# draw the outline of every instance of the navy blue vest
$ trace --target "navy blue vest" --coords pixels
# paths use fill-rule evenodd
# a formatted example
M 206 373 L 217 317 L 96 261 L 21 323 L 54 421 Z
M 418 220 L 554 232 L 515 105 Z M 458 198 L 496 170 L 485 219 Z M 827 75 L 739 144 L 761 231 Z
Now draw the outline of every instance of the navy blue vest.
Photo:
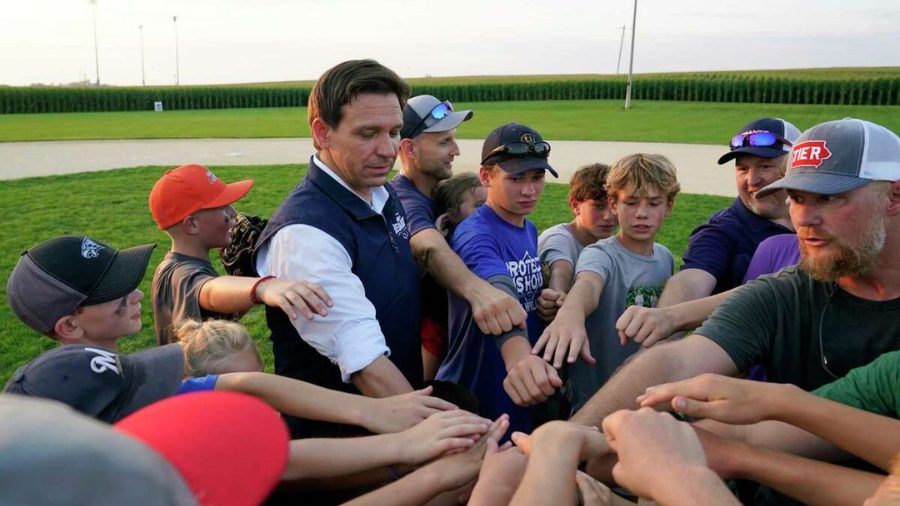
M 362 200 L 315 165 L 311 158 L 307 175 L 277 209 L 259 239 L 257 249 L 287 225 L 304 224 L 320 229 L 340 242 L 352 260 L 352 272 L 362 281 L 367 299 L 374 305 L 378 322 L 391 352 L 390 359 L 415 388 L 423 381 L 419 331 L 420 306 L 419 295 L 419 272 L 410 248 L 405 213 L 392 188 L 386 186 L 389 196 L 382 214 L 378 214 Z M 266 307 L 266 315 L 273 345 L 276 373 L 337 390 L 355 392 L 354 387 L 341 381 L 339 368 L 301 339 L 285 313 L 280 308 Z

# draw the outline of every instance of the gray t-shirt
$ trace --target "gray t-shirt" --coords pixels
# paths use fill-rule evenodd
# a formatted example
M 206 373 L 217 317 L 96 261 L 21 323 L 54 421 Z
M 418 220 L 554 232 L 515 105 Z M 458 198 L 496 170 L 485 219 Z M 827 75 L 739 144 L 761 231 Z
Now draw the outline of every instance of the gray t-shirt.
M 538 239 L 538 251 L 541 261 L 546 263 L 548 266 L 559 260 L 568 261 L 574 269 L 578 258 L 584 248 L 573 234 L 569 223 L 563 223 L 551 227 L 542 232 Z
M 644 256 L 632 252 L 623 246 L 617 237 L 613 236 L 586 247 L 577 262 L 576 274 L 585 271 L 595 272 L 603 277 L 603 289 L 597 309 L 587 317 L 585 324 L 592 354 L 597 360 L 597 364 L 592 366 L 579 360 L 570 368 L 570 383 L 567 388 L 569 397 L 574 410 L 578 410 L 609 378 L 620 365 L 641 347 L 631 340 L 623 348 L 620 344 L 614 324 L 628 306 L 635 305 L 655 307 L 664 285 L 674 272 L 674 261 L 671 252 L 663 245 L 655 242 L 652 256 Z
M 206 259 L 186 255 L 169 251 L 155 271 L 152 284 L 152 304 L 157 341 L 159 345 L 177 342 L 175 334 L 175 326 L 185 319 L 205 320 L 210 319 L 239 319 L 237 314 L 222 314 L 200 308 L 199 297 L 202 286 L 209 280 L 219 275 L 212 264 Z

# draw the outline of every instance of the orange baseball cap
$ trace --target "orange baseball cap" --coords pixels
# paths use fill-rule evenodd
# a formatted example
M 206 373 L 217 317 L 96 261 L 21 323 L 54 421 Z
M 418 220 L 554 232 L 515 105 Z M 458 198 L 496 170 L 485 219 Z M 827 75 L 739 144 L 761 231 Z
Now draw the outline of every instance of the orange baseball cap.
M 149 197 L 149 207 L 154 220 L 160 229 L 164 230 L 178 223 L 191 214 L 200 210 L 221 207 L 232 204 L 246 195 L 254 184 L 254 180 L 245 180 L 227 184 L 220 180 L 207 168 L 198 164 L 188 164 L 166 172 L 154 185 Z

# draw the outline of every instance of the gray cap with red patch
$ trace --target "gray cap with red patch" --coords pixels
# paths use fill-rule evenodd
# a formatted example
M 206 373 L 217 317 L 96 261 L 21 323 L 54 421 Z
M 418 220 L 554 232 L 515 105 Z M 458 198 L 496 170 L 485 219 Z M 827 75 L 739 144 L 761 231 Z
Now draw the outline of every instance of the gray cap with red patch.
M 767 186 L 757 193 L 763 198 L 779 190 L 794 190 L 826 195 L 844 193 L 874 181 L 900 181 L 900 138 L 887 128 L 865 120 L 847 118 L 817 125 L 805 131 L 792 147 L 785 177 Z

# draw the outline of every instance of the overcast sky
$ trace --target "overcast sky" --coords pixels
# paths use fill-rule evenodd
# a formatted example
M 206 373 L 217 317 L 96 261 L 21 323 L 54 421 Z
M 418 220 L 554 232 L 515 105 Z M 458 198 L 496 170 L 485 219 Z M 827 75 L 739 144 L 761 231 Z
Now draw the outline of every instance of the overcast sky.
M 458 0 L 452 1 L 356 0 L 97 0 L 96 15 L 100 76 L 102 84 L 141 85 L 141 33 L 138 26 L 143 25 L 146 84 L 173 84 L 175 79 L 175 22 L 176 14 L 181 84 L 227 83 L 313 79 L 333 64 L 351 58 L 374 57 L 405 77 L 504 74 L 615 73 L 622 25 L 631 25 L 632 0 Z M 900 66 L 900 3 L 896 0 L 757 0 L 750 2 L 722 2 L 711 0 L 640 0 L 638 7 L 634 72 L 683 71 L 848 66 Z M 0 18 L 0 84 L 63 83 L 95 78 L 92 8 L 89 0 L 3 0 Z M 630 35 L 627 31 L 621 71 L 626 72 Z

